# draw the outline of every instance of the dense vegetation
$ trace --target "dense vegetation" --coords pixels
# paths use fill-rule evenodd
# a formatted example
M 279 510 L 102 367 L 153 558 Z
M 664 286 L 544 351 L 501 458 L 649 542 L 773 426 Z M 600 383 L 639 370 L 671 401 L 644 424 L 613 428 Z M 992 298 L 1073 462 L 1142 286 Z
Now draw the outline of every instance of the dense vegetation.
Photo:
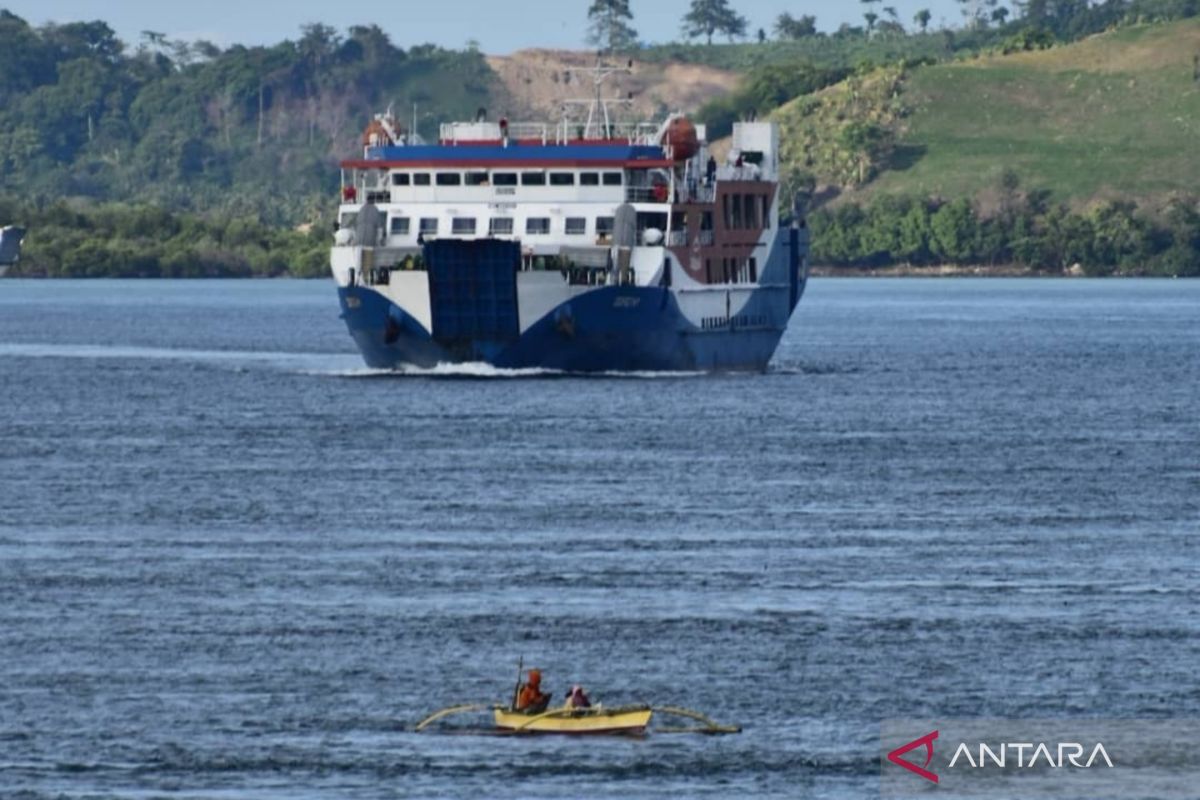
M 430 45 L 401 51 L 376 26 L 352 27 L 346 36 L 324 25 L 308 25 L 299 39 L 268 47 L 232 47 L 223 51 L 207 42 L 175 42 L 148 31 L 140 47 L 132 52 L 103 21 L 34 27 L 6 11 L 0 11 L 0 178 L 5 192 L 39 208 L 64 197 L 160 203 L 168 208 L 253 216 L 274 224 L 311 222 L 330 207 L 337 186 L 336 158 L 353 153 L 368 114 L 395 102 L 403 118 L 418 103 L 426 135 L 434 135 L 433 122 L 449 115 L 468 117 L 490 97 L 490 73 L 479 52 L 449 52 Z
M 881 196 L 866 205 L 851 204 L 820 210 L 811 216 L 815 263 L 867 269 L 895 265 L 1016 265 L 1051 274 L 1077 269 L 1088 275 L 1137 275 L 1200 276 L 1200 204 L 1195 200 L 1174 199 L 1158 219 L 1140 213 L 1135 202 L 1108 201 L 1075 213 L 1064 205 L 1051 202 L 1047 191 L 1019 192 L 1016 176 L 1010 173 L 1005 178 L 999 209 L 985 218 L 967 198 L 945 202 L 910 196 Z
M 18 276 L 57 277 L 273 277 L 280 276 L 313 277 L 328 275 L 329 227 L 308 224 L 297 230 L 266 224 L 254 216 L 236 216 L 219 212 L 206 215 L 172 213 L 154 205 L 96 204 L 85 207 L 65 202 L 23 208 L 12 202 L 0 201 L 0 219 L 22 219 L 35 233 L 27 239 L 22 258 L 11 274 Z

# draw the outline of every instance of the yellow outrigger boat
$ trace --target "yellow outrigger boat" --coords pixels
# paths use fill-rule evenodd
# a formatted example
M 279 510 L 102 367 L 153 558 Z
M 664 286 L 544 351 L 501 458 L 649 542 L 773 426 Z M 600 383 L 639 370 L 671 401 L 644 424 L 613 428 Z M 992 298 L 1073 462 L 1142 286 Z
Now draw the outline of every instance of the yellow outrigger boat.
M 471 703 L 451 706 L 432 713 L 419 722 L 412 730 L 419 732 L 450 716 L 491 710 L 496 732 L 503 734 L 557 734 L 568 735 L 591 734 L 622 735 L 641 735 L 646 733 L 652 717 L 656 713 L 698 721 L 700 726 L 682 727 L 656 727 L 654 732 L 669 733 L 731 734 L 741 732 L 741 727 L 719 724 L 701 712 L 675 706 L 652 706 L 645 704 L 606 707 L 600 704 L 580 707 L 570 703 L 548 710 L 544 704 L 550 695 L 544 695 L 542 709 L 515 711 L 521 686 L 520 680 L 524 659 L 518 662 L 518 680 L 510 705 Z
M 641 735 L 646 733 L 652 717 L 656 712 L 675 717 L 684 717 L 697 721 L 701 725 L 688 727 L 655 727 L 654 733 L 736 734 L 741 732 L 741 727 L 720 724 L 700 712 L 675 706 L 630 705 L 609 708 L 599 705 L 588 708 L 561 707 L 534 714 L 516 711 L 507 706 L 480 704 L 463 704 L 445 708 L 431 714 L 416 724 L 413 730 L 419 732 L 430 728 L 433 724 L 453 715 L 492 711 L 496 732 L 503 734 L 571 734 Z
M 530 714 L 499 706 L 493 707 L 494 722 L 498 729 L 515 733 L 576 734 L 641 735 L 645 732 L 653 714 L 653 709 L 647 705 L 624 706 L 609 708 L 599 706 L 580 708 L 566 706 L 536 714 Z

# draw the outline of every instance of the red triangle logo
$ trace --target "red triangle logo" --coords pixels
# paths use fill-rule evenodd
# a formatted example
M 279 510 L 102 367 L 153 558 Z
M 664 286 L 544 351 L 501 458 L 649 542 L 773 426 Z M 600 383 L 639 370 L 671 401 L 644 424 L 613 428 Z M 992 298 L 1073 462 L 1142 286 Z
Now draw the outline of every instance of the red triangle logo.
M 887 760 L 916 774 L 923 778 L 936 784 L 940 782 L 938 775 L 926 769 L 933 758 L 933 742 L 938 739 L 939 732 L 935 730 L 892 751 L 887 754 Z M 922 746 L 926 747 L 926 757 L 923 767 L 902 758 L 902 756 Z

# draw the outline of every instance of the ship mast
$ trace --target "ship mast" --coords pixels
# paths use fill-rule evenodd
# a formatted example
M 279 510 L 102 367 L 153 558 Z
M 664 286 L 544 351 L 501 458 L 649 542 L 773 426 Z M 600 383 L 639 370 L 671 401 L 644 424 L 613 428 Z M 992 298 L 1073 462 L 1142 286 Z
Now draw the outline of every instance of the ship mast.
M 586 106 L 588 110 L 582 138 L 589 139 L 610 139 L 613 125 L 609 110 L 610 105 L 632 105 L 632 98 L 604 98 L 603 93 L 603 83 L 615 74 L 632 74 L 632 60 L 624 66 L 616 66 L 605 63 L 601 54 L 598 54 L 595 66 L 569 68 L 565 71 L 569 74 L 579 73 L 591 76 L 595 95 L 587 99 L 570 99 L 563 101 L 564 128 L 568 125 L 568 109 L 573 106 Z

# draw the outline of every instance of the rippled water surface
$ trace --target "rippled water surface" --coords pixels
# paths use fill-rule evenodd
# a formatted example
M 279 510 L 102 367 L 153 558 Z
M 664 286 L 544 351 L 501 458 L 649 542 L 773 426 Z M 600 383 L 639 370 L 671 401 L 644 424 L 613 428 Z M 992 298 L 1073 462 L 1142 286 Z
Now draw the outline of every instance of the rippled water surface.
M 1200 716 L 1200 422 L 1200 281 L 814 280 L 768 376 L 573 376 L 466 369 L 396 376 L 364 370 L 340 321 L 328 282 L 0 282 L 0 797 L 386 798 L 391 797 L 877 797 L 879 721 L 894 717 Z M 690 706 L 746 728 L 741 736 L 565 740 L 411 733 L 424 713 L 461 701 L 501 701 L 512 691 L 517 657 L 541 667 L 557 696 L 577 680 L 608 705 L 634 701 Z

